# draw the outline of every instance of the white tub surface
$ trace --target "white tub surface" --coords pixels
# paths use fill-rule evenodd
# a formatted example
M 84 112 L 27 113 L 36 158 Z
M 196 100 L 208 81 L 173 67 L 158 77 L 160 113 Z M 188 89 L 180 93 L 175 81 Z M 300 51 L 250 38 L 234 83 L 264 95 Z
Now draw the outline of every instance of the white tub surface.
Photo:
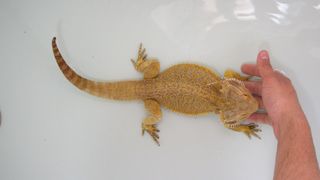
M 262 49 L 270 50 L 273 65 L 277 68 L 285 71 L 292 80 L 297 90 L 300 100 L 309 120 L 317 152 L 320 159 L 320 82 L 320 0 L 269 1 L 233 0 L 229 1 L 219 0 L 96 0 L 87 1 L 39 0 L 20 1 L 16 0 L 5 0 L 0 2 L 0 108 L 2 116 L 2 123 L 0 129 L 0 180 L 41 180 L 45 179 L 74 180 L 96 179 L 125 180 L 133 179 L 144 180 L 185 180 L 204 179 L 270 180 L 273 176 L 276 148 L 276 142 L 271 128 L 262 124 L 262 140 L 254 139 L 250 140 L 242 134 L 226 130 L 215 116 L 190 117 L 163 110 L 163 120 L 159 125 L 161 147 L 156 146 L 150 137 L 141 135 L 140 123 L 146 114 L 142 102 L 120 102 L 100 99 L 79 91 L 66 80 L 56 65 L 51 48 L 51 38 L 56 35 L 58 44 L 68 63 L 82 75 L 92 79 L 107 80 L 140 79 L 141 75 L 134 70 L 129 58 L 135 58 L 139 43 L 143 42 L 150 56 L 157 57 L 160 61 L 162 70 L 176 63 L 189 62 L 205 65 L 221 73 L 228 67 L 239 71 L 241 63 L 254 62 L 257 52 Z

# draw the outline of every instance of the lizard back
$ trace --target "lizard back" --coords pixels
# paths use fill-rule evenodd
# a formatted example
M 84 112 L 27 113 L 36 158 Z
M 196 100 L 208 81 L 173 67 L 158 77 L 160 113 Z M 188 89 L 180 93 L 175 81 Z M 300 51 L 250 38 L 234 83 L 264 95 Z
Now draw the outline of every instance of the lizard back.
M 152 97 L 164 106 L 173 111 L 193 115 L 206 113 L 211 112 L 218 112 L 219 108 L 219 102 L 222 100 L 219 97 L 219 92 L 211 87 L 210 85 L 215 83 L 221 80 L 219 76 L 211 70 L 199 65 L 191 64 L 179 64 L 171 67 L 159 74 L 159 76 L 155 79 L 154 84 L 148 91 L 153 94 Z

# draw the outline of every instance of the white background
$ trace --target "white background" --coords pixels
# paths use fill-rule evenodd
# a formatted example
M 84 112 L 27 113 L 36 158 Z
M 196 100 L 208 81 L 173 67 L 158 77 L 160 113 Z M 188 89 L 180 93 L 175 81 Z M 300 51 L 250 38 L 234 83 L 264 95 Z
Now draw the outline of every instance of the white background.
M 2 0 L 0 4 L 0 108 L 2 116 L 2 123 L 0 129 L 0 180 L 39 180 L 48 179 L 52 180 L 113 179 L 137 179 L 141 180 L 154 179 L 184 180 L 201 179 L 234 179 L 243 180 L 254 179 L 265 180 L 272 179 L 275 160 L 276 142 L 270 126 L 262 125 L 261 140 L 255 139 L 249 140 L 245 135 L 225 129 L 215 116 L 192 117 L 174 113 L 164 109 L 163 121 L 159 124 L 161 147 L 156 146 L 150 137 L 141 135 L 140 124 L 146 113 L 142 102 L 120 102 L 96 98 L 78 90 L 65 79 L 55 63 L 51 48 L 51 38 L 57 35 L 57 42 L 63 55 L 69 64 L 81 75 L 97 80 L 113 80 L 138 79 L 142 76 L 134 70 L 129 58 L 135 58 L 139 43 L 143 42 L 150 56 L 157 57 L 160 61 L 162 70 L 176 63 L 189 62 L 205 65 L 221 73 L 228 68 L 239 70 L 241 64 L 247 62 L 254 63 L 257 52 L 262 49 L 271 51 L 272 63 L 276 68 L 284 70 L 292 80 L 295 86 L 311 127 L 318 157 L 320 153 L 320 115 L 317 111 L 320 107 L 320 69 L 320 1 L 263 1 L 237 0 L 233 1 L 217 0 L 167 0 L 103 1 L 96 0 L 66 1 L 32 0 L 28 1 Z

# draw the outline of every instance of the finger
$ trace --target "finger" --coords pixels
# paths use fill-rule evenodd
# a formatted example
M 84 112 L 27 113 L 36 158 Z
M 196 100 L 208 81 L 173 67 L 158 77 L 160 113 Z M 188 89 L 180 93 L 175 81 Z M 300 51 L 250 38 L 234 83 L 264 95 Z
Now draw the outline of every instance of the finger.
M 259 96 L 254 96 L 254 97 L 257 101 L 259 105 L 260 110 L 261 109 L 264 109 L 265 108 L 261 97 Z
M 261 76 L 263 78 L 267 76 L 268 76 L 273 73 L 273 69 L 270 63 L 269 55 L 267 51 L 265 50 L 261 50 L 263 51 L 260 51 L 257 57 L 257 66 L 259 73 Z
M 257 66 L 258 65 L 252 64 L 243 64 L 241 67 L 241 71 L 246 74 L 253 76 L 260 76 Z
M 267 114 L 265 113 L 255 113 L 253 114 L 248 117 L 248 119 L 249 121 L 256 122 L 260 123 L 272 125 L 271 124 L 270 120 Z
M 262 89 L 262 85 L 261 81 L 244 81 L 245 86 L 252 94 L 261 96 Z

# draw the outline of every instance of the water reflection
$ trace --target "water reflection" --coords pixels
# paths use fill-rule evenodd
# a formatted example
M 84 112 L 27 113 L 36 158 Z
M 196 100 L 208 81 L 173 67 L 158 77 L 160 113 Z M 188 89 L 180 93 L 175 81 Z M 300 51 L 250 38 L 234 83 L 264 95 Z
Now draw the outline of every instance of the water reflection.
M 280 3 L 282 2 L 275 1 L 277 8 L 281 13 L 285 14 L 289 13 L 288 12 L 289 5 L 285 3 Z
M 290 21 L 288 17 L 289 8 L 289 4 L 281 2 L 274 0 L 276 7 L 278 12 L 273 12 L 267 13 L 269 16 L 270 20 L 279 25 L 286 25 L 290 24 Z
M 307 3 L 303 1 L 285 2 L 278 0 L 264 1 L 242 0 L 227 1 L 221 0 L 175 0 L 157 5 L 151 12 L 151 17 L 153 21 L 161 30 L 167 34 L 170 39 L 174 39 L 180 43 L 187 45 L 205 38 L 208 32 L 213 30 L 223 24 L 234 25 L 232 22 L 246 21 L 250 22 L 254 21 L 267 23 L 271 22 L 277 26 L 283 26 L 290 25 L 305 9 Z M 320 10 L 320 4 L 315 4 L 310 7 L 315 10 Z M 193 34 L 196 36 L 189 36 L 189 34 Z
M 285 16 L 281 14 L 275 13 L 268 13 L 268 15 L 269 15 L 271 20 L 275 23 L 281 25 L 282 24 L 282 20 L 286 19 L 285 18 Z
M 246 20 L 244 21 L 251 20 L 255 20 L 257 19 L 255 15 L 255 8 L 251 0 L 236 0 L 235 3 L 234 14 L 237 19 L 242 20 Z

